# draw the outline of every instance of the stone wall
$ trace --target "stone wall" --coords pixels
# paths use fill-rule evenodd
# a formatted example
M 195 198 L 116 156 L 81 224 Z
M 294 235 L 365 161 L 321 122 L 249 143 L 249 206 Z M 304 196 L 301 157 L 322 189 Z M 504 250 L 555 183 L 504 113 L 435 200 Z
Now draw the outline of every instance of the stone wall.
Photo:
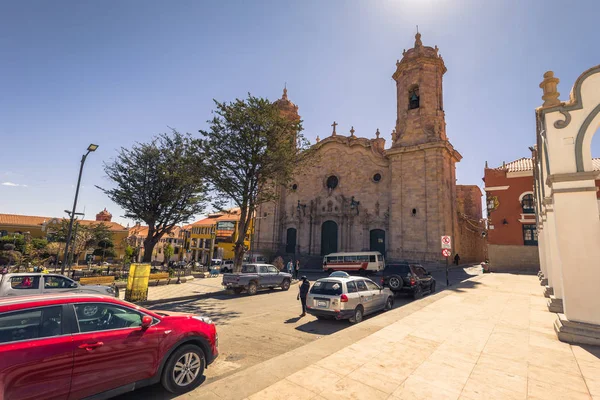
M 490 262 L 490 267 L 493 272 L 502 272 L 521 271 L 525 270 L 530 271 L 537 271 L 540 267 L 538 246 L 501 245 L 488 244 L 488 254 Z

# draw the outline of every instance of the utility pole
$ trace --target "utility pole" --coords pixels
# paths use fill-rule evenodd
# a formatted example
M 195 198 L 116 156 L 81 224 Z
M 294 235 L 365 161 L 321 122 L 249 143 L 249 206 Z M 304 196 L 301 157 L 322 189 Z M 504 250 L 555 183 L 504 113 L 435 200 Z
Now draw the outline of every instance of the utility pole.
M 90 144 L 87 149 L 87 153 L 82 156 L 76 189 L 72 211 L 69 213 L 70 219 L 67 236 L 64 257 L 63 264 L 61 268 L 61 274 L 64 274 L 65 265 L 67 264 L 68 260 L 69 244 L 70 244 L 73 226 L 77 203 L 81 180 L 83 168 L 87 157 L 89 153 L 95 151 L 98 147 L 98 145 Z
M 211 235 L 209 253 L 209 257 L 208 261 L 209 267 L 209 269 L 212 264 L 212 260 L 214 251 L 216 232 L 216 225 L 212 225 L 210 229 L 211 229 Z

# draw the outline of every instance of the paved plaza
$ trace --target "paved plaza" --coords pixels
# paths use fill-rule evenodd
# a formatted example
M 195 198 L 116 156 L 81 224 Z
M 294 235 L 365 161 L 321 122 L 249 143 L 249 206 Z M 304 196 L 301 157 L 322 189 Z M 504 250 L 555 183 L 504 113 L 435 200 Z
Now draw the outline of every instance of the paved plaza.
M 209 294 L 222 291 L 222 276 L 213 278 L 193 279 L 181 284 L 173 284 L 157 286 L 152 286 L 152 282 L 148 290 L 148 302 L 152 302 L 173 299 L 183 298 Z M 125 299 L 125 290 L 121 289 L 119 295 L 121 299 Z
M 600 348 L 573 346 L 558 341 L 553 329 L 555 314 L 549 313 L 537 277 L 528 275 L 487 274 L 478 276 L 437 294 L 385 313 L 209 384 L 178 398 L 200 400 L 213 399 L 469 399 L 600 399 Z

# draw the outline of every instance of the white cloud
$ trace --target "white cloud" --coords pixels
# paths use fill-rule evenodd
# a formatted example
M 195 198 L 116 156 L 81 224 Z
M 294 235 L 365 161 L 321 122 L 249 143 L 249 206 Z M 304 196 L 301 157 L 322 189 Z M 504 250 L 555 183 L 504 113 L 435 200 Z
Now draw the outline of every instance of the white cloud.
M 27 185 L 14 183 L 12 182 L 3 182 L 0 184 L 4 186 L 17 187 L 27 187 Z

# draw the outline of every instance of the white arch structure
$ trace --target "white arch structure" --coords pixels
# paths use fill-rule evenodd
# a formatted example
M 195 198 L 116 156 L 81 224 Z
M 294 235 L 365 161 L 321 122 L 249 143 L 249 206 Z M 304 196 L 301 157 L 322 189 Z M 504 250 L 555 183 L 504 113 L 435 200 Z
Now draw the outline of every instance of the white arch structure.
M 540 85 L 544 93 L 544 104 L 536 110 L 537 122 L 537 145 L 534 151 L 535 196 L 542 284 L 547 285 L 546 292 L 549 310 L 557 313 L 555 328 L 560 340 L 568 342 L 600 345 L 600 259 L 597 253 L 600 249 L 600 221 L 595 181 L 599 176 L 599 172 L 593 170 L 591 150 L 592 137 L 600 126 L 600 64 L 584 72 L 576 81 L 568 102 L 560 102 L 556 88 L 558 81 L 550 70 L 544 76 L 544 80 Z

